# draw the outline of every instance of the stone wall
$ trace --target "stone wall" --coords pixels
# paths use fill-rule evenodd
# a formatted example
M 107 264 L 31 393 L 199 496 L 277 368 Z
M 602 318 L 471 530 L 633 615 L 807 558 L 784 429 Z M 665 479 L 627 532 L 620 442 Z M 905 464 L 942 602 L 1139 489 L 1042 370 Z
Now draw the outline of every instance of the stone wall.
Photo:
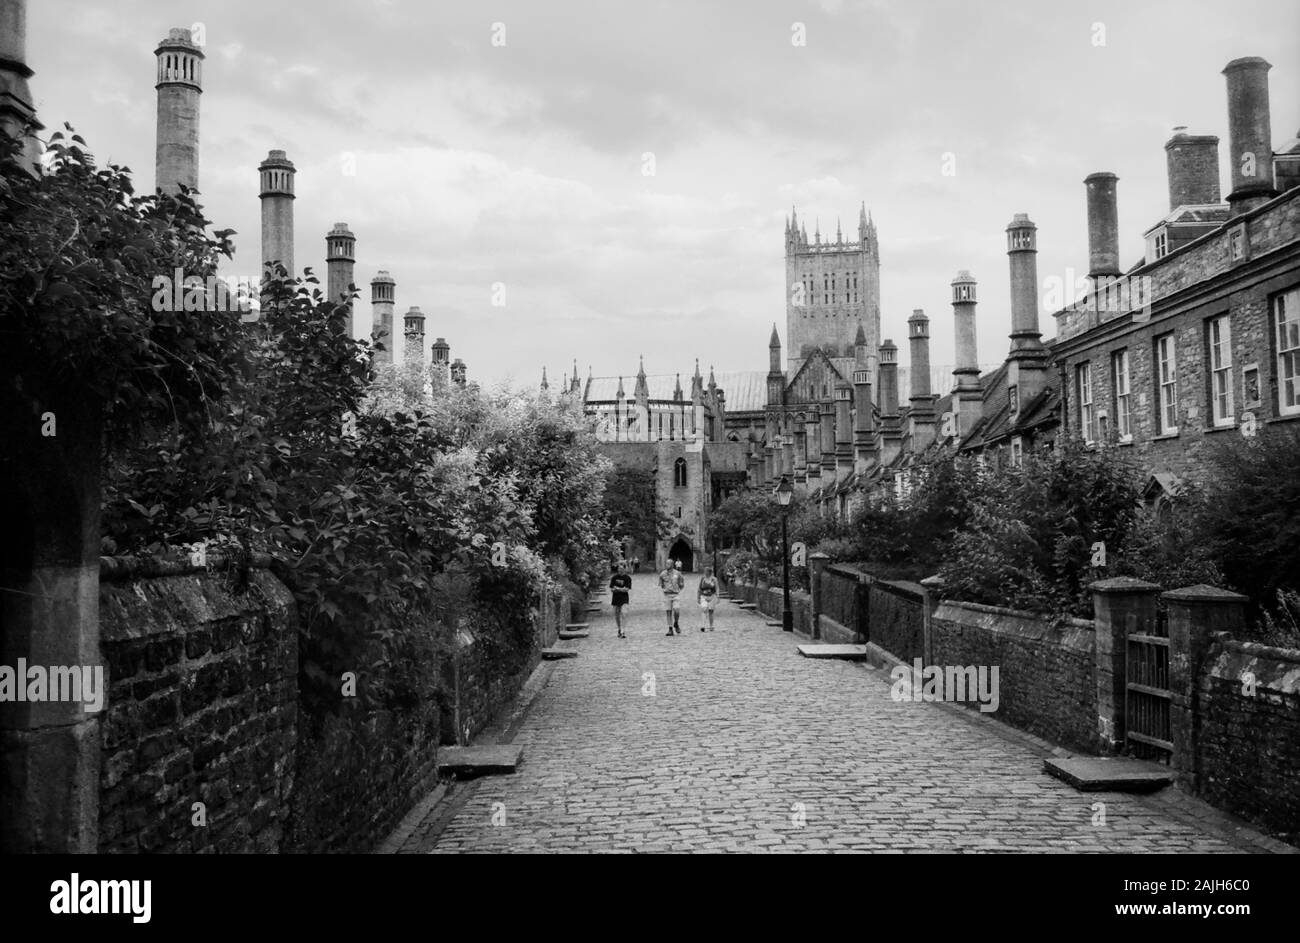
M 868 576 L 859 571 L 843 565 L 829 565 L 824 572 L 821 587 L 821 615 L 820 634 L 823 641 L 834 644 L 850 644 L 860 640 L 859 636 L 864 635 L 865 622 L 862 601 L 866 596 Z
M 910 664 L 914 658 L 923 657 L 923 593 L 920 586 L 913 583 L 872 580 L 869 589 L 869 609 L 867 631 L 867 640 Z
M 197 572 L 141 578 L 129 568 L 107 566 L 100 580 L 101 648 L 107 672 L 108 698 L 103 721 L 99 845 L 102 852 L 267 852 L 280 850 L 295 773 L 297 670 L 296 608 L 289 590 L 265 569 L 251 569 L 245 584 L 235 572 Z
M 1300 651 L 1232 640 L 1220 634 L 1199 680 L 1198 778 L 1202 796 L 1214 805 L 1274 830 L 1293 844 L 1300 841 Z
M 176 564 L 104 558 L 100 567 L 101 652 L 106 668 L 107 697 L 102 716 L 99 842 L 101 852 L 363 852 L 371 850 L 436 783 L 437 753 L 449 694 L 433 689 L 384 709 L 366 710 L 359 699 L 345 699 L 340 713 L 312 718 L 300 709 L 297 611 L 291 591 L 266 568 L 229 569 L 217 558 L 207 570 Z M 586 595 L 576 588 L 541 602 L 514 671 L 503 673 L 480 645 L 468 647 L 460 681 L 463 715 L 470 735 L 482 729 L 501 706 L 514 696 L 562 625 L 573 618 L 574 599 L 584 604 Z
M 999 706 L 993 717 L 1058 744 L 1087 752 L 1097 752 L 1097 707 L 1094 675 L 1095 637 L 1091 622 L 1073 619 L 1058 624 L 1028 613 L 978 604 L 946 601 L 939 604 L 932 618 L 933 663 L 943 666 L 999 666 Z

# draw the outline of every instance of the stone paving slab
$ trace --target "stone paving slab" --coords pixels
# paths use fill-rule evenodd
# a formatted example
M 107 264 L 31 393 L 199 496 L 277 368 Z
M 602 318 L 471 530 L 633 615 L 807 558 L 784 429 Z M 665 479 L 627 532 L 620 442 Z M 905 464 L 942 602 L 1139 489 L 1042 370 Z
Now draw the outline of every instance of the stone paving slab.
M 562 630 L 557 633 L 557 637 L 561 640 L 587 639 L 591 634 L 587 631 L 572 631 Z
M 1082 757 L 1048 758 L 1043 762 L 1045 771 L 1084 792 L 1110 791 L 1127 792 L 1153 792 L 1171 784 L 1174 776 L 1169 768 L 1158 764 L 1125 757 Z
M 699 633 L 696 614 L 683 607 L 681 636 L 667 639 L 654 574 L 635 575 L 624 640 L 602 631 L 583 644 L 583 657 L 551 672 L 526 711 L 517 711 L 512 739 L 529 757 L 514 775 L 461 782 L 399 845 L 407 853 L 728 851 L 739 852 L 1118 852 L 1217 853 L 1289 849 L 1173 787 L 1149 796 L 1107 791 L 1082 794 L 1042 769 L 1051 747 L 986 715 L 947 704 L 892 700 L 890 674 L 865 662 L 796 658 L 788 635 L 763 627 L 763 616 L 733 608 L 717 610 L 714 633 Z
M 841 659 L 858 661 L 865 660 L 867 656 L 867 645 L 841 644 L 801 644 L 796 647 L 798 652 L 805 657 L 816 659 Z
M 454 776 L 461 778 L 514 773 L 521 761 L 523 750 L 519 745 L 508 744 L 502 745 L 449 746 L 440 747 L 438 757 L 438 771 L 440 776 Z
M 576 649 L 566 648 L 549 647 L 541 650 L 541 656 L 543 660 L 556 660 L 574 658 L 578 657 L 579 653 Z

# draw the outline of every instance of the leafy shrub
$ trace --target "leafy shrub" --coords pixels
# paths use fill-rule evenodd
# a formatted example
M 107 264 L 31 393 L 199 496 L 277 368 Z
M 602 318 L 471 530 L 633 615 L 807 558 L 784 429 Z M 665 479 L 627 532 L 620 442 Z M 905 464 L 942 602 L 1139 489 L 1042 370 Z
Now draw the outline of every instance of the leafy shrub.
M 1300 430 L 1293 427 L 1273 428 L 1251 440 L 1235 436 L 1208 449 L 1209 471 L 1194 526 L 1220 566 L 1230 588 L 1251 597 L 1258 606 L 1275 601 L 1279 591 L 1300 591 L 1300 462 Z
M 1087 450 L 1076 441 L 1068 441 L 1058 450 L 1027 456 L 1023 467 L 978 473 L 967 526 L 954 536 L 950 554 L 939 570 L 946 583 L 945 593 L 961 599 L 1052 613 L 1092 616 L 1092 599 L 1087 585 L 1107 572 L 1092 565 L 1098 544 L 1103 545 L 1107 556 L 1123 553 L 1125 542 L 1139 514 L 1141 476 L 1137 468 L 1112 449 Z

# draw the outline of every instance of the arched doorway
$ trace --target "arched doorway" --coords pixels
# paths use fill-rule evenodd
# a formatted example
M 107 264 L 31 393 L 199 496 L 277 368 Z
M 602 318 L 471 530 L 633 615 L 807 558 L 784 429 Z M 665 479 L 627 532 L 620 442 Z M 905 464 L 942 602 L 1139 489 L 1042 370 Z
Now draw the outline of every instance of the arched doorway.
M 683 537 L 679 537 L 670 547 L 668 555 L 671 561 L 680 561 L 684 572 L 694 572 L 693 557 L 693 550 L 690 543 Z

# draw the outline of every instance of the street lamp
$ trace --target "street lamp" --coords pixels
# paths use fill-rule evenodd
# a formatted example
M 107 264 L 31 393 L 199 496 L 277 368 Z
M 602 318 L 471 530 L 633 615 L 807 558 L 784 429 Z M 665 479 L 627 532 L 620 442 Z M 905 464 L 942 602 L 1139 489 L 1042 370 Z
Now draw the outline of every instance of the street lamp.
M 790 554 L 788 536 L 788 509 L 794 494 L 794 490 L 787 475 L 783 475 L 774 493 L 781 508 L 782 530 L 783 592 L 783 604 L 782 625 L 783 631 L 793 632 L 793 618 L 790 601 L 790 583 L 789 562 Z

